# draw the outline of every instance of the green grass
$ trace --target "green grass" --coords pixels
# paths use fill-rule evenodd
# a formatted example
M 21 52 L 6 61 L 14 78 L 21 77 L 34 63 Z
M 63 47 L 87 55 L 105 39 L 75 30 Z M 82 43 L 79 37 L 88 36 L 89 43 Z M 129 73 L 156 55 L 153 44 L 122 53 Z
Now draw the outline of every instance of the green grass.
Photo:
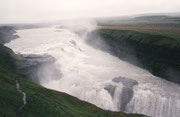
M 108 19 L 101 22 L 100 20 L 99 23 L 100 21 L 99 25 L 104 27 L 105 28 L 111 29 L 126 30 L 136 31 L 142 33 L 144 33 L 152 35 L 161 35 L 177 40 L 179 43 L 180 41 L 180 17 L 173 17 L 161 15 L 156 15 L 152 16 L 143 16 L 127 19 L 119 20 L 121 19 L 116 18 L 112 18 L 110 22 Z
M 179 33 L 174 32 L 160 31 L 154 31 L 156 30 L 152 31 L 153 30 L 149 31 L 151 30 L 146 30 L 142 31 L 138 31 L 141 32 L 154 35 L 164 35 L 166 37 L 174 39 L 178 41 L 179 44 L 180 42 L 180 33 L 178 32 Z
M 21 94 L 18 93 L 16 89 L 14 80 L 8 76 L 1 73 L 0 74 L 0 117 L 15 117 L 16 115 L 16 113 L 18 109 L 22 103 L 21 98 L 22 98 Z
M 102 34 L 102 33 L 106 35 L 111 35 L 111 37 L 119 39 L 120 38 L 127 38 L 132 40 L 137 41 L 141 43 L 146 44 L 157 45 L 166 47 L 171 48 L 178 48 L 180 47 L 180 43 L 178 37 L 174 36 L 174 38 L 169 36 L 167 36 L 161 33 L 156 33 L 141 31 L 124 30 L 119 30 L 107 29 L 103 29 L 99 32 Z
M 22 104 L 22 97 L 20 93 L 18 92 L 17 91 L 15 86 L 16 86 L 15 82 L 13 78 L 14 77 L 16 76 L 14 72 L 14 68 L 15 68 L 13 60 L 14 60 L 11 56 L 12 52 L 11 50 L 7 48 L 2 45 L 0 45 L 0 117 L 15 117 L 18 109 Z

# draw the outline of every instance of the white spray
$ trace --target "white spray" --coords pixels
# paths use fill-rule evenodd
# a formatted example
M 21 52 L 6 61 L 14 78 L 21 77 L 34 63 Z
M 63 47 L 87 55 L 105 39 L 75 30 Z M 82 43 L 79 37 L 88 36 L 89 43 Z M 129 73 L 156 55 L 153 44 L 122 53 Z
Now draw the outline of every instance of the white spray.
M 45 28 L 33 29 L 21 30 L 17 31 L 20 38 L 10 42 L 5 45 L 11 48 L 17 53 L 26 54 L 35 54 L 40 55 L 47 54 L 53 56 L 56 60 L 56 66 L 58 70 L 62 73 L 62 77 L 59 77 L 59 79 L 48 78 L 50 80 L 43 80 L 47 78 L 39 77 L 40 84 L 48 88 L 64 92 L 94 104 L 101 108 L 115 111 L 119 111 L 122 107 L 124 112 L 133 113 L 140 113 L 156 117 L 178 117 L 180 110 L 180 87 L 175 84 L 154 76 L 147 71 L 143 69 L 137 67 L 121 60 L 109 54 L 109 53 L 98 50 L 86 44 L 84 39 L 89 32 L 96 28 L 93 25 L 86 23 L 82 23 L 75 26 L 66 25 L 66 28 L 62 27 L 58 28 L 50 27 L 52 28 Z M 128 99 L 125 107 L 123 107 L 123 95 L 127 95 Z M 130 86 L 127 82 L 133 82 L 130 80 L 136 81 L 138 84 Z M 82 32 L 80 37 L 76 32 L 80 32 L 80 29 L 83 33 Z M 116 82 L 113 81 L 114 78 L 118 78 Z M 110 89 L 106 87 L 111 86 Z M 124 92 L 126 91 L 130 93 Z

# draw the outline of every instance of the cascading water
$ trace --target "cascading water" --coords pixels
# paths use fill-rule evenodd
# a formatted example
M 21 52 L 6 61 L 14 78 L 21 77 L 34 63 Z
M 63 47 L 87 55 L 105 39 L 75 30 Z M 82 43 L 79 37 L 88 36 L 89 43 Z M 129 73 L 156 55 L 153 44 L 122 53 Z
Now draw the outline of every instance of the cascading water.
M 43 77 L 39 77 L 40 84 L 48 88 L 64 92 L 94 104 L 101 108 L 116 111 L 123 111 L 129 113 L 140 113 L 151 116 L 158 117 L 178 117 L 180 110 L 180 86 L 176 84 L 166 81 L 160 78 L 156 77 L 152 75 L 147 71 L 143 69 L 137 67 L 121 60 L 113 56 L 108 53 L 94 48 L 85 43 L 85 40 L 80 36 L 74 32 L 74 29 L 70 30 L 67 28 L 62 28 L 60 29 L 51 27 L 49 28 L 29 29 L 23 30 L 18 30 L 17 32 L 20 38 L 12 41 L 5 45 L 11 48 L 17 53 L 24 54 L 33 54 L 42 55 L 47 54 L 53 56 L 56 60 L 55 64 L 57 68 L 62 75 L 59 79 L 56 79 L 48 77 L 48 79 Z M 45 71 L 47 75 L 49 71 Z

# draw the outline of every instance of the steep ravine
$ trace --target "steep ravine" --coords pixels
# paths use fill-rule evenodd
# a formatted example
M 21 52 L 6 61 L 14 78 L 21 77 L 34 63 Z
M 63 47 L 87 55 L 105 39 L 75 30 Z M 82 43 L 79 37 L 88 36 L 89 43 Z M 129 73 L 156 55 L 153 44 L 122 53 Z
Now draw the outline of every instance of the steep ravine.
M 179 85 L 176 84 L 155 76 L 146 70 L 138 67 L 122 60 L 105 51 L 103 51 L 88 45 L 85 41 L 86 39 L 83 34 L 87 34 L 86 30 L 82 30 L 80 35 L 77 34 L 77 31 L 73 31 L 66 28 L 57 29 L 59 28 L 50 27 L 50 28 L 29 29 L 25 30 L 19 30 L 18 33 L 21 37 L 17 40 L 7 44 L 6 46 L 10 47 L 17 53 L 24 54 L 49 55 L 55 57 L 55 65 L 57 69 L 62 75 L 54 79 L 48 73 L 46 69 L 41 69 L 41 75 L 39 75 L 44 77 L 38 77 L 41 85 L 48 88 L 64 92 L 96 105 L 104 109 L 116 111 L 121 111 L 129 113 L 140 113 L 151 116 L 156 117 L 176 117 L 179 115 L 179 111 L 180 95 L 179 96 L 180 89 Z M 34 96 L 32 91 L 32 95 L 28 96 L 27 92 L 27 99 L 29 96 L 30 101 Z M 28 108 L 28 103 L 24 109 Z M 46 93 L 44 96 L 41 97 L 46 97 Z M 29 89 L 29 86 L 25 91 Z M 38 102 L 42 104 L 42 101 Z M 25 85 L 20 86 L 26 87 Z
M 130 63 L 140 67 L 143 68 L 147 69 L 149 71 L 154 75 L 176 83 L 180 83 L 180 45 L 179 41 L 173 38 L 167 37 L 162 34 L 160 35 L 155 34 L 151 34 L 140 32 L 128 30 L 103 29 L 99 29 L 101 30 L 95 31 L 89 35 L 92 39 L 95 34 L 99 34 L 104 42 L 104 43 L 108 45 L 109 49 L 108 49 L 110 53 L 125 61 L 130 62 Z M 94 45 L 94 43 L 90 41 L 88 42 L 93 45 Z M 97 49 L 98 48 L 100 46 L 96 45 Z
M 119 112 L 114 112 L 103 110 L 89 103 L 80 100 L 74 97 L 64 93 L 51 90 L 45 88 L 29 80 L 21 74 L 16 65 L 21 61 L 25 61 L 23 60 L 26 59 L 21 56 L 17 55 L 16 56 L 12 50 L 0 44 L 0 99 L 0 117 L 18 117 L 21 113 L 21 117 L 141 117 L 144 115 L 134 114 L 127 114 Z M 23 106 L 22 103 L 22 92 L 23 94 Z M 20 88 L 20 93 L 16 90 Z M 22 112 L 20 113 L 16 116 L 18 111 Z M 16 83 L 15 81 L 13 78 L 16 78 Z

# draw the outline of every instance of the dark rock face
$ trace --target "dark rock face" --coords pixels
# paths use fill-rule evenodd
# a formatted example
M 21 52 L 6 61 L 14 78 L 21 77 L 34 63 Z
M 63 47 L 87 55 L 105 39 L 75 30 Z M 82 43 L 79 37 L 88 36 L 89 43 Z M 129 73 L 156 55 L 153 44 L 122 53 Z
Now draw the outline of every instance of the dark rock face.
M 116 86 L 110 85 L 107 86 L 103 89 L 107 90 L 112 97 L 113 98 L 114 98 L 114 94 L 115 92 Z
M 29 78 L 33 81 L 37 83 L 44 82 L 42 81 L 54 80 L 58 79 L 62 77 L 62 75 L 58 69 L 56 68 L 55 64 L 55 60 L 52 56 L 46 55 L 42 56 L 36 55 L 23 55 L 24 59 L 24 60 L 19 61 L 17 66 L 20 68 L 18 68 L 20 72 L 20 73 L 24 73 L 22 75 Z
M 127 105 L 133 97 L 134 93 L 133 88 L 133 86 L 138 85 L 138 82 L 136 80 L 128 79 L 130 78 L 116 77 L 118 78 L 114 78 L 112 81 L 115 83 L 121 83 L 125 86 L 121 89 L 121 93 L 118 98 L 120 98 L 119 102 L 121 103 L 118 103 L 118 107 L 120 111 L 126 111 L 126 107 Z M 115 97 L 114 96 L 117 86 L 115 85 L 109 84 L 111 85 L 108 85 L 103 89 L 107 90 L 114 100 Z
M 120 112 L 121 111 L 125 111 L 126 110 L 126 106 L 133 97 L 134 93 L 133 88 L 133 86 L 138 85 L 138 82 L 135 80 L 130 79 L 121 77 L 117 77 L 119 78 L 115 78 L 111 81 L 118 83 L 122 82 L 121 83 L 125 86 L 122 88 L 121 101 L 121 105 L 119 105 Z
M 134 85 L 138 85 L 138 82 L 135 80 L 130 79 L 121 77 L 117 77 L 119 78 L 115 78 L 111 81 L 118 83 L 121 83 L 119 82 L 124 83 L 122 84 L 126 87 L 132 88 Z
M 120 110 L 123 111 L 127 110 L 126 109 L 126 106 L 130 101 L 133 97 L 134 93 L 133 89 L 127 87 L 123 87 L 122 91 L 121 100 Z

